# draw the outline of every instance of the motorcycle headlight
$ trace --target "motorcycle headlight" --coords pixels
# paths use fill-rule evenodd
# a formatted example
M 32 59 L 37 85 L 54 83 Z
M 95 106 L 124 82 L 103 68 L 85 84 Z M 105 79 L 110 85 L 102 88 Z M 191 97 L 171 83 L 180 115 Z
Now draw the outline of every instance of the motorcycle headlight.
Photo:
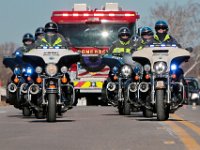
M 61 71 L 63 74 L 67 73 L 67 67 L 65 66 L 64 65 L 61 69 Z
M 37 72 L 35 73 L 41 74 L 42 72 L 42 67 L 38 66 L 37 66 L 35 70 Z
M 15 52 L 15 56 L 18 57 L 22 57 L 23 55 L 23 53 L 19 50 Z
M 112 70 L 112 73 L 116 74 L 118 71 L 118 69 L 115 65 Z
M 47 74 L 47 75 L 52 76 L 56 75 L 58 71 L 58 69 L 56 65 L 54 64 L 48 64 L 45 69 L 45 70 Z
M 132 74 L 132 70 L 130 66 L 128 65 L 124 65 L 121 69 L 122 76 L 127 77 L 128 77 Z
M 14 70 L 14 74 L 17 75 L 19 75 L 21 72 L 20 68 L 18 67 L 17 66 Z
M 27 75 L 31 75 L 33 72 L 33 68 L 29 67 L 27 67 L 26 72 Z
M 167 64 L 164 62 L 156 62 L 154 65 L 154 69 L 157 74 L 164 74 L 162 73 L 166 72 L 167 68 Z
M 170 68 L 173 72 L 174 71 L 177 69 L 177 65 L 176 64 L 172 64 Z
M 139 65 L 136 65 L 134 68 L 134 73 L 138 74 L 139 73 L 141 69 Z
M 147 72 L 148 72 L 152 69 L 151 68 L 149 64 L 145 64 L 144 66 L 144 70 Z
M 192 93 L 191 98 L 192 100 L 197 99 L 199 99 L 199 94 L 195 93 Z

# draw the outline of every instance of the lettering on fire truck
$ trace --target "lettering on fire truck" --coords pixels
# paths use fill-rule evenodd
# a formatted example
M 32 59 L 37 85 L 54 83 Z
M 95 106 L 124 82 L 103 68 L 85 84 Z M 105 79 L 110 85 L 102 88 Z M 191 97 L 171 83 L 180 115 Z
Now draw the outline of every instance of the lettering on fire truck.
M 102 50 L 98 49 L 84 49 L 80 51 L 83 53 L 81 54 L 105 54 L 106 52 L 105 48 L 104 50 L 100 49 Z

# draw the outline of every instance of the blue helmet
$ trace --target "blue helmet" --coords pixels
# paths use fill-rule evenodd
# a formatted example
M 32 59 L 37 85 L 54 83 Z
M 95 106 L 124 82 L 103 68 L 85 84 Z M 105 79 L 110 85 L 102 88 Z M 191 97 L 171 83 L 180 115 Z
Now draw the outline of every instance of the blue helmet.
M 34 43 L 35 40 L 33 35 L 31 33 L 28 33 L 24 34 L 22 41 L 24 43 L 27 41 L 32 41 Z
M 166 21 L 162 20 L 158 20 L 155 24 L 155 29 L 156 31 L 160 29 L 166 29 L 168 32 L 168 25 Z
M 142 28 L 141 32 L 141 36 L 146 35 L 154 36 L 152 35 L 154 35 L 153 30 L 149 27 L 146 26 Z

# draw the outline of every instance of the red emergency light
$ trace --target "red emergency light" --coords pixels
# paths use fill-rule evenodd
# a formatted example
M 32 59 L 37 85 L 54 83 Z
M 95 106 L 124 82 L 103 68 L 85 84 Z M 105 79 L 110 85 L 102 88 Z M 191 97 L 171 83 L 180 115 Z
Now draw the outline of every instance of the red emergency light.
M 136 12 L 132 11 L 111 11 L 95 10 L 92 10 L 88 11 L 54 11 L 52 14 L 51 20 L 57 23 L 87 23 L 88 21 L 93 22 L 100 22 L 104 23 L 109 22 L 109 23 L 122 22 L 127 23 L 136 22 L 137 19 L 139 19 L 139 15 Z

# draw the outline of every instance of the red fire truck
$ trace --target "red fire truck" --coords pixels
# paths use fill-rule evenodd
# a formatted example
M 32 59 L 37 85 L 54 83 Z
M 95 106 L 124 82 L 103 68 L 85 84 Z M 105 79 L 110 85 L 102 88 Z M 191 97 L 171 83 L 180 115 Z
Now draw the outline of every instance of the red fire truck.
M 134 35 L 136 32 L 136 22 L 139 16 L 135 11 L 126 11 L 121 9 L 118 5 L 118 3 L 106 3 L 106 5 L 100 9 L 91 9 L 85 4 L 74 4 L 74 8 L 69 11 L 53 11 L 51 18 L 51 20 L 57 23 L 59 27 L 59 31 L 66 39 L 72 50 L 82 52 L 82 57 L 80 62 L 78 64 L 71 67 L 71 75 L 74 76 L 73 79 L 76 91 L 76 98 L 86 97 L 87 103 L 88 105 L 93 104 L 101 104 L 101 91 L 104 80 L 106 79 L 109 71 L 109 68 L 102 63 L 100 56 L 105 54 L 111 45 L 113 41 L 117 40 L 118 36 L 118 29 L 125 26 L 129 28 Z

